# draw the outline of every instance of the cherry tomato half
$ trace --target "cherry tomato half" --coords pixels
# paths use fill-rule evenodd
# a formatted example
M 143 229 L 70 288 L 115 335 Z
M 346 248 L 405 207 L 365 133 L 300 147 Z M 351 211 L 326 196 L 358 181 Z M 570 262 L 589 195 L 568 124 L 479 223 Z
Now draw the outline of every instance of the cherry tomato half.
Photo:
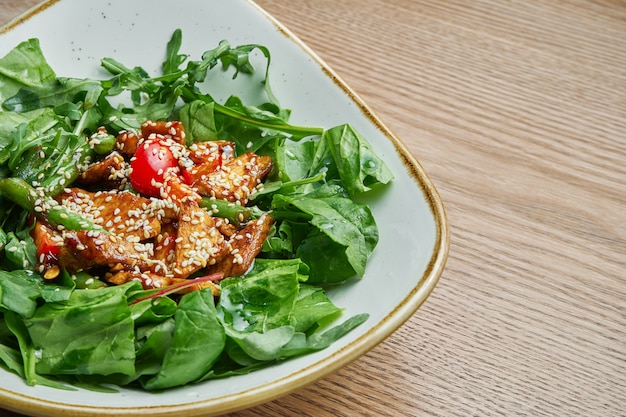
M 169 147 L 158 140 L 145 140 L 137 149 L 131 162 L 130 182 L 133 188 L 140 193 L 147 196 L 159 196 L 160 192 L 159 186 L 163 184 L 164 178 L 164 174 L 171 169 L 178 169 L 178 162 Z

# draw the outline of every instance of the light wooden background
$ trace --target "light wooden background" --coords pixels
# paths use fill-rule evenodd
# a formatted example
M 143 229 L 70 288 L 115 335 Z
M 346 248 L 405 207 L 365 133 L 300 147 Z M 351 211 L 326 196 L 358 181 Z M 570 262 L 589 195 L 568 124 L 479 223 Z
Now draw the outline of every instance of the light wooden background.
M 277 400 L 231 416 L 626 416 L 626 2 L 619 0 L 554 1 L 370 0 L 258 0 L 259 4 L 304 40 L 363 97 L 420 160 L 438 188 L 446 206 L 451 228 L 451 250 L 447 267 L 436 290 L 423 307 L 390 338 L 363 357 L 329 377 Z M 0 0 L 0 21 L 4 22 L 37 2 L 33 0 Z

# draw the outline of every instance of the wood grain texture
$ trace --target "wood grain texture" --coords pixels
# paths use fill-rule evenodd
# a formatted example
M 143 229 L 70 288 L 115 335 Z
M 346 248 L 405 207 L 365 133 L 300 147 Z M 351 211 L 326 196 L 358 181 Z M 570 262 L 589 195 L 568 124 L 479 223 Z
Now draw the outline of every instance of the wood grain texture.
M 401 328 L 371 352 L 331 376 L 277 400 L 230 416 L 626 416 L 626 2 L 618 0 L 437 1 L 395 0 L 298 1 L 258 0 L 259 4 L 289 28 L 323 58 L 356 91 L 417 156 L 437 186 L 447 208 L 452 233 L 450 257 L 440 284 L 425 305 Z M 5 21 L 36 2 L 32 1 L 0 0 L 0 21 Z

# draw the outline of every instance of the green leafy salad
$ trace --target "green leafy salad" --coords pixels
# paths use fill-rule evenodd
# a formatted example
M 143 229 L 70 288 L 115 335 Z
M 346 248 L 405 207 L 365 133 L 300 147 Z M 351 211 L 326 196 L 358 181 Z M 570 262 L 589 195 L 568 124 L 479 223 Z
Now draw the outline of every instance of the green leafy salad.
M 130 68 L 110 57 L 100 62 L 109 75 L 97 80 L 57 76 L 46 60 L 36 38 L 21 43 L 0 60 L 0 366 L 19 375 L 30 385 L 115 391 L 114 386 L 131 386 L 153 391 L 250 372 L 283 360 L 324 349 L 368 319 L 367 312 L 346 318 L 324 290 L 364 275 L 366 264 L 378 241 L 377 223 L 361 196 L 391 181 L 393 175 L 364 138 L 349 124 L 325 128 L 289 124 L 290 110 L 281 107 L 269 86 L 270 52 L 262 45 L 231 46 L 225 40 L 196 60 L 180 52 L 183 37 L 178 29 L 168 42 L 160 75 L 151 75 L 141 67 Z M 219 103 L 210 93 L 215 66 L 249 82 L 249 89 L 263 93 L 261 103 L 250 104 L 234 94 Z M 267 63 L 261 84 L 251 61 L 252 53 Z M 221 77 L 219 88 L 224 91 L 229 81 Z

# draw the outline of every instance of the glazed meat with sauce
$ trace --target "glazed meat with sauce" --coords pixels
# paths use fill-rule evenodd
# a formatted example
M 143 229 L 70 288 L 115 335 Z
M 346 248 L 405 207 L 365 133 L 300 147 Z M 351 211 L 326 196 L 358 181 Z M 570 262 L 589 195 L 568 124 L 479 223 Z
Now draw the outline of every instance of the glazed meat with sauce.
M 259 253 L 274 221 L 268 213 L 246 221 L 233 223 L 200 206 L 201 199 L 220 199 L 244 206 L 273 167 L 271 158 L 249 152 L 236 157 L 234 143 L 225 141 L 201 142 L 186 148 L 184 131 L 181 122 L 145 122 L 140 132 L 122 132 L 118 135 L 115 150 L 94 162 L 82 172 L 75 186 L 66 189 L 54 198 L 59 204 L 99 227 L 94 230 L 60 230 L 38 223 L 32 233 L 38 248 L 39 268 L 47 279 L 55 278 L 63 268 L 71 273 L 86 271 L 96 274 L 113 286 L 135 280 L 147 288 L 157 288 L 171 285 L 201 274 L 215 274 L 220 277 L 241 276 L 248 270 Z M 154 173 L 150 186 L 159 189 L 156 195 L 141 195 L 128 187 L 134 176 L 145 176 L 147 172 L 134 172 L 129 168 L 145 141 L 157 142 L 161 148 L 167 148 L 175 163 Z M 218 282 L 206 282 L 201 285 L 210 288 L 217 296 L 219 288 Z M 156 152 L 143 157 L 160 158 Z

